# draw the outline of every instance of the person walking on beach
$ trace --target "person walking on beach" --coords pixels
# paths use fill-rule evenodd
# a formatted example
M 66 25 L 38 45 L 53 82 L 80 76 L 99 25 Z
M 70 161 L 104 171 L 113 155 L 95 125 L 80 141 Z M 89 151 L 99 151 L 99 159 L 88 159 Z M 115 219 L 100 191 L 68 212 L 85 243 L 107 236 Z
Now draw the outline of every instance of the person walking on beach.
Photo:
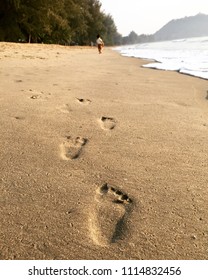
M 96 44 L 97 43 L 99 55 L 100 54 L 102 53 L 103 46 L 104 48 L 104 43 L 99 34 L 97 36 Z

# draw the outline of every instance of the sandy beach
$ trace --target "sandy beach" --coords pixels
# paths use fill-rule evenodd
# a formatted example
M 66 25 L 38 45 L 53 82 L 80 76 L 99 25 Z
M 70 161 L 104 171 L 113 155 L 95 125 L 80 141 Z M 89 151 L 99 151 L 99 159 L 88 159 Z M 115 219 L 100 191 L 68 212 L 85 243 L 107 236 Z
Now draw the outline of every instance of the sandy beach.
M 134 259 L 138 260 L 163 259 L 208 259 L 208 159 L 208 102 L 207 97 L 208 81 L 181 74 L 176 72 L 160 71 L 140 67 L 147 62 L 139 59 L 123 57 L 109 48 L 105 48 L 103 54 L 99 55 L 96 48 L 68 47 L 55 45 L 2 43 L 0 45 L 0 162 L 0 260 L 15 259 L 23 260 L 34 259 Z

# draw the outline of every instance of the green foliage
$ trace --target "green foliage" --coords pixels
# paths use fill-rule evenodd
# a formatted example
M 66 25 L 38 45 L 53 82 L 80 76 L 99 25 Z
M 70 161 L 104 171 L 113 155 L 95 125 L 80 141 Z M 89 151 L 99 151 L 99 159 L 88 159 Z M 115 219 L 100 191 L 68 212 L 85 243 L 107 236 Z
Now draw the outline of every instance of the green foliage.
M 154 35 L 148 35 L 144 34 L 138 35 L 133 31 L 132 30 L 128 36 L 122 38 L 122 40 L 121 44 L 125 45 L 130 44 L 136 44 L 141 43 L 152 42 L 156 41 L 154 39 Z
M 110 16 L 112 15 L 104 15 L 103 13 L 103 18 L 104 28 L 103 33 L 104 33 L 103 37 L 105 42 L 109 45 L 113 45 L 118 44 L 118 38 L 119 36 L 117 32 L 117 29 L 114 22 L 112 17 Z
M 101 10 L 101 3 L 97 0 L 1 0 L 0 5 L 0 41 L 9 41 L 16 42 L 20 41 L 40 43 L 38 42 L 49 43 L 67 44 L 89 45 L 96 40 L 96 36 L 99 32 L 107 45 L 114 45 L 121 41 L 121 36 L 117 31 L 115 24 L 111 16 L 104 14 Z

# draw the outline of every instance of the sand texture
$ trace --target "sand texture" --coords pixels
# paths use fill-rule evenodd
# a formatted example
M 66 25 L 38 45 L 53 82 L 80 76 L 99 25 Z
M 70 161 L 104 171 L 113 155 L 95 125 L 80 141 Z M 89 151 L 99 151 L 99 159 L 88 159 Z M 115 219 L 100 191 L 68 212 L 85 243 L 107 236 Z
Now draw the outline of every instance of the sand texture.
M 105 48 L 103 54 L 99 55 L 96 48 L 69 47 L 50 45 L 0 43 L 0 217 L 0 259 L 161 259 L 208 259 L 208 102 L 207 97 L 208 81 L 172 72 L 141 68 L 145 61 L 121 56 L 110 49 Z

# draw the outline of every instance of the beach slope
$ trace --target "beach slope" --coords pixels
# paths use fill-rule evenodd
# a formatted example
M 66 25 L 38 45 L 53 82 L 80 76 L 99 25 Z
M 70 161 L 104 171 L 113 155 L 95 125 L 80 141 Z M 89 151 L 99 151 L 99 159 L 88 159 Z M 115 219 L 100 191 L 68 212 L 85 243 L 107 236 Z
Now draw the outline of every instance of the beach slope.
M 1 82 L 0 93 L 0 205 L 0 259 L 208 259 L 208 194 L 207 189 L 208 167 L 207 155 L 208 147 L 208 120 L 207 81 L 173 72 L 153 70 L 140 67 L 146 62 L 138 59 L 123 57 L 106 47 L 100 56 L 95 48 L 68 47 L 53 45 L 48 45 L 0 43 L 0 78 Z

